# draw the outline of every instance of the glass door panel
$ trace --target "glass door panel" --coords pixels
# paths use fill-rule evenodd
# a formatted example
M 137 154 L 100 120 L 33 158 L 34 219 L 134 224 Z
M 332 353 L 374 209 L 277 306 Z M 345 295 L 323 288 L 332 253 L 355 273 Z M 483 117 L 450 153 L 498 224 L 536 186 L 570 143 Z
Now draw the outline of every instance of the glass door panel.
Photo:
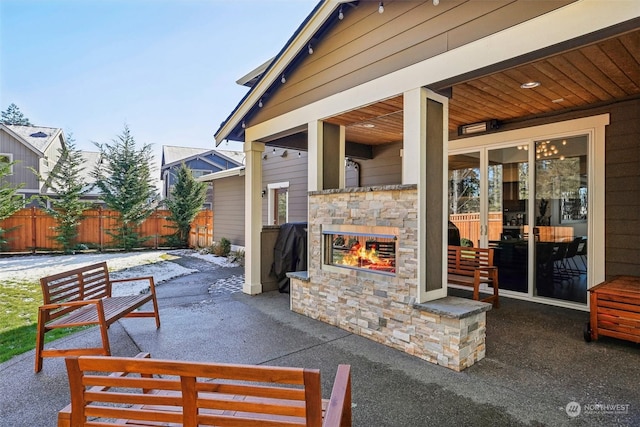
M 449 223 L 448 244 L 458 246 L 479 246 L 481 242 L 481 207 L 480 191 L 481 175 L 480 152 L 471 152 L 469 153 L 449 155 L 448 164 L 448 203 Z
M 574 302 L 586 303 L 587 293 L 587 219 L 588 197 L 588 136 L 535 141 L 535 226 L 534 230 L 535 242 L 535 284 L 534 295 Z
M 528 145 L 517 146 L 488 150 L 487 184 L 488 232 L 487 230 L 488 246 L 494 248 L 494 264 L 498 267 L 500 289 L 528 293 L 529 269 L 529 249 L 527 232 L 529 223 L 527 214 L 529 193 L 528 188 L 529 176 Z

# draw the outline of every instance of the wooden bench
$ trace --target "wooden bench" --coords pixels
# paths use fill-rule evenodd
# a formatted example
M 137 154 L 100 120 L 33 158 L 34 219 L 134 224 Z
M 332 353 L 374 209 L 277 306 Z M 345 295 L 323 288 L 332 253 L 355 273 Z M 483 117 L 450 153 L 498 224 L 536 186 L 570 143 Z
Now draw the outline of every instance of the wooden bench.
M 329 400 L 322 400 L 320 370 L 286 367 L 209 363 L 148 359 L 146 353 L 134 358 L 88 356 L 66 358 L 72 403 L 58 413 L 58 427 L 76 427 L 88 425 L 112 426 L 138 425 L 151 426 L 308 426 L 351 426 L 351 381 L 349 365 L 339 365 Z
M 156 327 L 160 328 L 160 321 L 153 277 L 142 277 L 114 280 L 110 279 L 106 262 L 99 263 L 48 276 L 40 279 L 43 296 L 43 305 L 39 307 L 36 342 L 35 372 L 42 370 L 43 357 L 54 357 L 92 354 L 111 355 L 107 330 L 111 324 L 123 317 L 155 317 Z M 44 349 L 45 333 L 54 329 L 82 326 L 99 324 L 102 341 L 102 348 Z M 148 280 L 150 292 L 136 295 L 112 297 L 112 285 L 115 283 L 137 281 Z M 153 301 L 153 311 L 140 312 L 135 310 L 150 301 Z
M 487 302 L 491 302 L 495 308 L 499 308 L 498 279 L 498 268 L 493 264 L 494 248 L 479 248 L 455 246 L 448 246 L 447 269 L 448 274 L 447 279 L 449 284 L 454 284 L 473 287 L 473 300 L 480 300 L 480 284 L 485 283 L 493 288 L 493 295 L 483 299 L 480 301 Z

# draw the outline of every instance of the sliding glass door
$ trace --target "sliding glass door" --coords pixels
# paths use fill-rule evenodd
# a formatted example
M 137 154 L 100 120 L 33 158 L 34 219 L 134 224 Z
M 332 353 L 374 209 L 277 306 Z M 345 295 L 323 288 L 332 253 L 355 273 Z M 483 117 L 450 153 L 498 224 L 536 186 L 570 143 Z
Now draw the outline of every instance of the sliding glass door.
M 489 146 L 449 152 L 449 227 L 459 231 L 461 245 L 494 248 L 494 261 L 499 270 L 500 289 L 516 295 L 581 303 L 586 303 L 587 287 L 588 195 L 588 135 L 563 138 L 525 141 L 493 147 Z

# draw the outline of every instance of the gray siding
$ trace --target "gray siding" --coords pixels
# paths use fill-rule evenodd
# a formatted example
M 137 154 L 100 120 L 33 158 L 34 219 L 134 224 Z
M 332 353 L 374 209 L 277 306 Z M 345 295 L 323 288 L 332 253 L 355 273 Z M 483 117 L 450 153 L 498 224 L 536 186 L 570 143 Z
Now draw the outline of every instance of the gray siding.
M 8 178 L 10 183 L 15 185 L 19 184 L 23 184 L 22 192 L 39 192 L 38 184 L 38 180 L 30 168 L 39 169 L 39 155 L 4 131 L 0 131 L 0 153 L 9 153 L 13 154 L 13 160 L 19 162 L 13 166 L 13 174 Z
M 400 155 L 400 151 L 403 147 L 402 143 L 392 143 L 394 144 L 382 145 L 373 147 L 373 159 L 367 160 L 355 160 L 360 166 L 360 186 L 364 187 L 368 186 L 383 185 L 393 185 L 402 183 L 402 159 Z
M 611 107 L 610 125 L 606 128 L 606 167 L 605 174 L 606 178 L 605 225 L 606 238 L 605 257 L 605 270 L 607 278 L 617 275 L 631 275 L 640 276 L 640 248 L 638 244 L 640 238 L 640 99 L 624 103 L 616 104 Z
M 302 151 L 298 157 L 298 151 L 293 149 L 287 149 L 287 157 L 280 157 L 284 150 L 281 148 L 276 148 L 276 153 L 273 155 L 273 147 L 266 146 L 265 153 L 267 158 L 262 160 L 263 171 L 262 178 L 263 191 L 267 189 L 268 184 L 274 183 L 285 182 L 289 182 L 288 197 L 288 222 L 295 222 L 307 221 L 308 203 L 308 176 L 307 153 Z M 262 212 L 263 224 L 268 225 L 268 197 L 264 196 L 262 206 Z
M 218 241 L 223 237 L 229 239 L 233 245 L 245 246 L 245 221 L 244 214 L 245 210 L 244 189 L 244 176 L 233 176 L 220 179 L 214 181 L 213 201 L 214 223 L 214 241 Z
M 314 55 L 309 55 L 272 97 L 268 100 L 255 118 L 251 122 L 251 126 L 313 102 L 448 51 L 470 42 L 510 27 L 568 4 L 574 0 L 540 1 L 514 0 L 492 1 L 443 1 L 435 8 L 431 1 L 385 1 L 384 17 L 377 12 L 378 1 L 361 1 L 356 8 L 350 8 L 343 21 L 339 22 L 314 48 Z

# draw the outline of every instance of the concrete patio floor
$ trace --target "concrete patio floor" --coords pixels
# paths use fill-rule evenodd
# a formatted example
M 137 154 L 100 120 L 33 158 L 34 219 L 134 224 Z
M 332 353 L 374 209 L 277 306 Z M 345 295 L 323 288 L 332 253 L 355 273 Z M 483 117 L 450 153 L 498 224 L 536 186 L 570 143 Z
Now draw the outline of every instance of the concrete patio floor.
M 224 281 L 242 274 L 242 268 L 218 268 L 171 280 L 158 287 L 162 327 L 156 331 L 152 319 L 125 319 L 113 325 L 109 332 L 113 355 L 129 357 L 146 350 L 155 358 L 308 367 L 320 368 L 322 374 L 324 395 L 328 397 L 337 365 L 344 362 L 352 366 L 353 398 L 353 422 L 355 426 L 581 426 L 640 425 L 640 345 L 604 338 L 597 342 L 584 343 L 581 330 L 588 317 L 587 313 L 502 298 L 500 309 L 488 312 L 487 349 L 485 359 L 461 373 L 457 373 L 336 328 L 290 312 L 288 295 L 272 292 L 252 297 L 241 293 Z M 34 355 L 32 350 L 0 365 L 0 426 L 56 426 L 57 411 L 69 402 L 66 372 L 62 358 L 45 358 L 43 372 L 33 373 Z M 59 345 L 95 345 L 99 339 L 98 330 L 87 330 L 63 339 Z M 568 415 L 565 407 L 572 402 L 580 403 L 581 413 L 574 417 Z M 596 405 L 618 405 L 607 408 Z

